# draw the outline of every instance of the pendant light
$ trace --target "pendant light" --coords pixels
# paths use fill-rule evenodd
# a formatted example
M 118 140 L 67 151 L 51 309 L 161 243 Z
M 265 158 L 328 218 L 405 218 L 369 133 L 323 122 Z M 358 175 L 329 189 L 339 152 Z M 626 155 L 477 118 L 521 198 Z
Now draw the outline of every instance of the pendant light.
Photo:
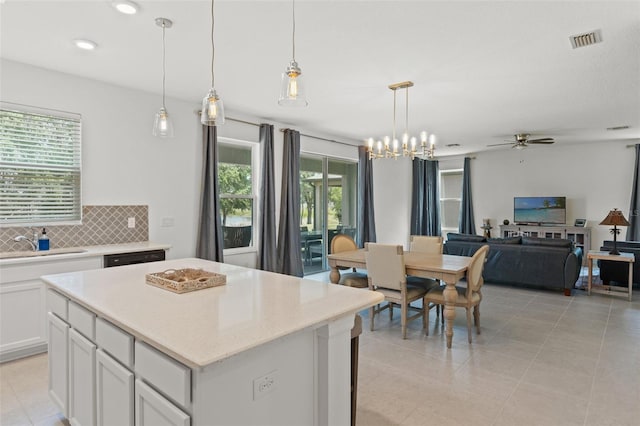
M 201 124 L 209 126 L 218 126 L 224 124 L 225 120 L 224 108 L 222 99 L 217 95 L 214 84 L 214 61 L 215 55 L 214 32 L 214 0 L 211 0 L 211 45 L 212 49 L 211 60 L 211 87 L 206 95 L 203 99 L 201 113 Z
M 161 109 L 156 114 L 152 134 L 155 136 L 162 138 L 173 138 L 173 125 L 165 106 L 165 31 L 167 28 L 171 28 L 172 24 L 171 20 L 164 18 L 156 18 L 155 23 L 162 28 L 162 105 Z
M 282 76 L 281 88 L 278 102 L 280 106 L 301 107 L 305 107 L 309 105 L 305 97 L 302 82 L 302 72 L 295 58 L 295 0 L 292 0 L 292 20 L 293 24 L 292 29 L 292 59 Z

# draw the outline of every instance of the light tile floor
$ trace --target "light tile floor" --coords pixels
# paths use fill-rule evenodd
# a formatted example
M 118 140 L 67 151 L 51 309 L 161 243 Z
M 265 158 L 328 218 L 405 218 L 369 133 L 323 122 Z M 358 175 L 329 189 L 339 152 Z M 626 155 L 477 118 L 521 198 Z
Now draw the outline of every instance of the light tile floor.
M 481 307 L 481 335 L 473 334 L 473 344 L 467 342 L 466 321 L 463 309 L 457 310 L 453 347 L 447 350 L 445 336 L 433 309 L 430 315 L 430 336 L 425 336 L 419 320 L 410 324 L 407 341 L 401 338 L 398 309 L 390 323 L 387 313 L 377 318 L 375 331 L 369 332 L 368 314 L 364 311 L 364 330 L 360 340 L 360 358 L 357 423 L 362 426 L 389 425 L 542 425 L 575 425 L 592 426 L 640 424 L 640 291 L 635 294 L 633 303 L 621 298 L 599 295 L 587 296 L 584 291 L 576 290 L 572 297 L 564 297 L 561 292 L 518 288 L 488 284 L 483 287 L 484 298 Z M 0 365 L 0 425 L 68 425 L 47 397 L 47 359 L 45 354 Z M 328 274 L 319 274 L 309 278 L 325 281 Z

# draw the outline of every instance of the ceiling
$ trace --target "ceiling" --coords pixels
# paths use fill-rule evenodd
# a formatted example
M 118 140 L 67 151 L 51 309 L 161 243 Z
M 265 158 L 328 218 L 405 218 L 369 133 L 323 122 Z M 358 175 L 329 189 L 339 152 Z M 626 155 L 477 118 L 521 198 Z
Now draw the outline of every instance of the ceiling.
M 640 1 L 396 1 L 298 0 L 296 4 L 296 58 L 303 72 L 310 107 L 292 110 L 277 106 L 280 76 L 291 59 L 291 1 L 218 0 L 215 4 L 216 88 L 224 101 L 228 116 L 281 122 L 309 134 L 327 135 L 349 143 L 360 144 L 368 137 L 380 138 L 392 132 L 393 96 L 387 85 L 411 79 L 415 85 L 410 91 L 410 130 L 413 135 L 424 129 L 437 134 L 437 155 L 451 155 L 511 147 L 486 148 L 488 144 L 500 143 L 521 132 L 557 140 L 554 146 L 533 146 L 528 149 L 549 149 L 566 144 L 611 141 L 637 141 L 640 137 Z M 206 1 L 138 1 L 141 10 L 134 16 L 120 14 L 106 1 L 0 1 L 0 54 L 3 58 L 161 95 L 161 30 L 155 23 L 156 16 L 171 19 L 175 25 L 166 31 L 166 73 L 167 108 L 170 113 L 172 97 L 188 101 L 197 109 L 210 84 L 210 3 Z M 602 43 L 573 50 L 569 36 L 601 29 Z M 99 45 L 94 52 L 80 51 L 71 44 L 75 38 L 89 38 Z M 404 128 L 404 95 L 399 91 L 398 132 Z M 630 129 L 610 131 L 606 128 L 627 125 Z

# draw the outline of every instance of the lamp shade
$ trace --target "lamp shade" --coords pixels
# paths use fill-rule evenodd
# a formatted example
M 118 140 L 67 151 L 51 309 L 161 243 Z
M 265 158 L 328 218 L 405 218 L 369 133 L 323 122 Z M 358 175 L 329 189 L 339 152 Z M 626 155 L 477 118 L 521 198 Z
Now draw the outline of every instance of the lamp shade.
M 622 211 L 618 210 L 614 208 L 614 209 L 609 212 L 607 216 L 599 225 L 616 226 L 630 226 L 629 222 L 626 219 L 623 215 Z

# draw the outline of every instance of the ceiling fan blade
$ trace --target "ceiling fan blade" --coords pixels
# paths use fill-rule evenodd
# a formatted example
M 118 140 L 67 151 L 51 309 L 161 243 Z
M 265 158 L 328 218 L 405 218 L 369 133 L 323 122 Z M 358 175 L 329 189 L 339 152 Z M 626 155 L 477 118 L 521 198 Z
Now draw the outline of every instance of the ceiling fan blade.
M 505 143 L 493 144 L 487 145 L 487 147 L 500 146 L 508 145 L 512 145 L 515 143 L 513 142 L 509 142 Z
M 551 144 L 555 142 L 556 141 L 552 138 L 542 138 L 540 139 L 535 139 L 527 140 L 527 143 L 550 144 Z

